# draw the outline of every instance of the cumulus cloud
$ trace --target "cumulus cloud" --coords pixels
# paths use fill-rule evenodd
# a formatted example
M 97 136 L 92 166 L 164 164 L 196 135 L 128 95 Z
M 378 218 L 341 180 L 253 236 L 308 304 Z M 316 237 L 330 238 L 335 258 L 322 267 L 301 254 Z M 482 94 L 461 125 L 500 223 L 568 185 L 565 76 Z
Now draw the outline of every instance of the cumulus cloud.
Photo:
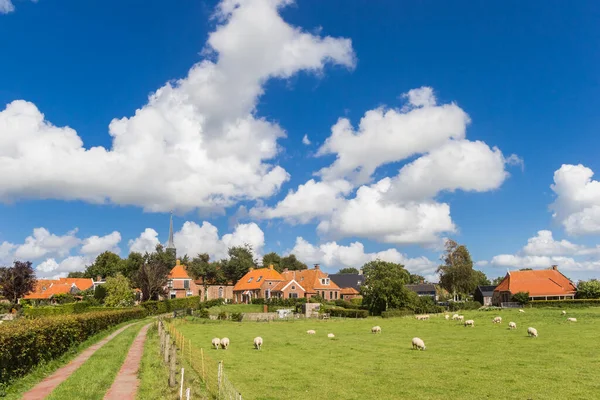
M 93 262 L 93 259 L 80 256 L 69 256 L 58 263 L 54 258 L 50 258 L 42 262 L 35 268 L 37 278 L 49 278 L 54 279 L 67 276 L 69 272 L 84 271 L 86 266 Z
M 554 174 L 554 183 L 550 186 L 556 195 L 556 200 L 549 206 L 553 212 L 553 217 L 562 224 L 568 234 L 573 235 L 579 235 L 596 234 L 600 233 L 600 182 L 596 180 L 592 180 L 594 173 L 591 169 L 582 165 L 571 165 L 563 164 Z
M 129 241 L 129 248 L 130 252 L 136 252 L 144 254 L 147 252 L 150 253 L 154 251 L 156 247 L 160 242 L 158 238 L 158 232 L 151 228 L 146 228 L 138 237 Z
M 289 4 L 289 0 L 224 0 L 219 5 L 215 15 L 219 25 L 209 36 L 205 52 L 213 56 L 191 67 L 186 77 L 166 84 L 150 95 L 148 102 L 132 116 L 113 120 L 109 126 L 113 148 L 96 147 L 86 148 L 80 136 L 72 128 L 54 126 L 33 103 L 22 100 L 12 101 L 0 114 L 0 200 L 6 201 L 29 197 L 61 199 L 77 199 L 95 203 L 111 203 L 140 206 L 149 211 L 189 211 L 197 208 L 213 210 L 229 206 L 240 200 L 250 200 L 268 197 L 277 192 L 289 176 L 284 169 L 270 162 L 279 152 L 277 140 L 286 134 L 280 126 L 256 115 L 255 108 L 266 81 L 275 78 L 288 78 L 300 71 L 320 73 L 327 63 L 353 68 L 355 59 L 350 39 L 316 36 L 286 23 L 279 14 L 280 9 Z
M 73 230 L 62 236 L 52 234 L 46 229 L 42 227 L 33 229 L 33 235 L 27 237 L 24 243 L 18 246 L 15 251 L 15 258 L 33 261 L 45 257 L 53 255 L 60 257 L 66 256 L 72 249 L 80 244 L 81 240 L 76 237 L 77 229 Z
M 114 231 L 107 235 L 101 237 L 95 235 L 87 238 L 83 240 L 83 244 L 80 250 L 81 253 L 91 258 L 95 258 L 98 255 L 106 251 L 110 251 L 118 254 L 120 250 L 118 246 L 121 240 L 121 235 L 118 231 Z
M 7 14 L 13 12 L 15 9 L 14 5 L 11 0 L 0 0 L 0 14 Z
M 359 268 L 366 263 L 378 259 L 385 261 L 403 264 L 412 273 L 426 275 L 428 280 L 432 281 L 436 281 L 435 271 L 437 267 L 437 263 L 425 257 L 410 258 L 393 248 L 378 252 L 369 253 L 365 252 L 364 245 L 360 242 L 356 241 L 346 246 L 340 245 L 334 241 L 315 246 L 301 237 L 297 237 L 294 248 L 289 252 L 294 254 L 301 260 L 309 264 L 313 264 L 317 263 L 323 265 L 328 268 L 332 268 L 352 267 Z
M 310 145 L 311 143 L 311 141 L 309 139 L 307 134 L 305 134 L 302 140 L 302 143 L 305 145 Z

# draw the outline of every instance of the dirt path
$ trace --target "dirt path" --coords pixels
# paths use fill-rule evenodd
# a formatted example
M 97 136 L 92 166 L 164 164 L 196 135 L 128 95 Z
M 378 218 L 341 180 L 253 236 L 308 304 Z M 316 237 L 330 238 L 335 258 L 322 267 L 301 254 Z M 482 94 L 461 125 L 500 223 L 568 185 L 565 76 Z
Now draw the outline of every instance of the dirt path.
M 67 379 L 84 363 L 98 350 L 115 337 L 126 329 L 135 323 L 131 323 L 119 329 L 103 339 L 86 349 L 77 357 L 68 364 L 60 368 L 51 375 L 43 380 L 30 390 L 23 395 L 22 400 L 41 400 L 48 396 L 55 388 Z
M 139 386 L 138 373 L 144 349 L 144 343 L 146 339 L 147 332 L 151 324 L 147 324 L 139 332 L 130 348 L 126 358 L 111 387 L 104 398 L 106 400 L 134 400 Z

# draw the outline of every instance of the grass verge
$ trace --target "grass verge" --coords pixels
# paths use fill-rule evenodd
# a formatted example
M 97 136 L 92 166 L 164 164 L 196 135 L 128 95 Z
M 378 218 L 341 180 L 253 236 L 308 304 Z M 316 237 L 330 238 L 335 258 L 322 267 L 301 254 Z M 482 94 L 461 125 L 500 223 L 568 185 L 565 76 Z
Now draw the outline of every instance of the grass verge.
M 263 311 L 263 305 L 257 304 L 228 304 L 226 305 L 214 306 L 208 309 L 211 315 L 217 315 L 223 311 L 229 313 L 237 312 L 250 313 L 257 313 Z
M 141 322 L 138 322 L 121 333 L 100 349 L 66 380 L 55 389 L 46 399 L 50 400 L 73 399 L 83 400 L 84 399 L 102 399 L 112 384 L 127 355 L 132 343 L 142 326 Z
M 156 325 L 152 325 L 148 331 L 139 373 L 140 383 L 136 398 L 139 399 L 177 399 L 178 392 L 176 388 L 170 388 L 168 385 L 169 369 L 160 356 L 160 344 Z
M 47 377 L 79 355 L 82 351 L 124 326 L 135 321 L 125 321 L 125 322 L 98 333 L 92 336 L 85 341 L 75 346 L 60 357 L 45 363 L 39 365 L 26 375 L 13 381 L 5 388 L 3 400 L 16 400 L 21 398 L 23 394 Z

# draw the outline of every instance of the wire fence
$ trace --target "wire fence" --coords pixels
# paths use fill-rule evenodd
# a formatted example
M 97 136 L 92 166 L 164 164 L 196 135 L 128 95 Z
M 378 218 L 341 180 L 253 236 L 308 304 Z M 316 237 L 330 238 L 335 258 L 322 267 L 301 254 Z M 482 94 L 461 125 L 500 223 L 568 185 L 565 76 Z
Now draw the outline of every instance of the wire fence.
M 218 361 L 205 354 L 204 348 L 198 348 L 192 344 L 191 339 L 187 339 L 177 328 L 178 323 L 175 321 L 171 321 L 163 326 L 167 330 L 175 342 L 176 347 L 179 349 L 180 355 L 189 365 L 200 378 L 205 387 L 206 391 L 215 399 L 222 400 L 242 400 L 242 394 L 236 389 L 227 376 L 225 370 L 223 361 Z

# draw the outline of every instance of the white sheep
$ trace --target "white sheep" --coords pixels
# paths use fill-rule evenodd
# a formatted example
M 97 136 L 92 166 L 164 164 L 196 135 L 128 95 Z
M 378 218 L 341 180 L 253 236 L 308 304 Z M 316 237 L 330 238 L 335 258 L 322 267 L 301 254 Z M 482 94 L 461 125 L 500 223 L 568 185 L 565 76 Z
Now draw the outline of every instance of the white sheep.
M 316 331 L 314 330 L 307 330 L 307 332 L 305 333 L 310 334 L 316 334 Z
M 381 333 L 381 327 L 379 326 L 374 326 L 373 328 L 372 326 L 371 332 L 374 333 Z
M 225 337 L 220 340 L 220 344 L 223 349 L 227 349 L 230 343 L 229 338 Z
M 474 326 L 474 320 L 466 320 L 464 323 L 465 328 L 467 326 L 475 327 Z
M 563 310 L 562 313 L 562 315 L 566 315 L 566 311 Z
M 448 321 L 450 317 L 447 313 L 445 316 L 446 321 L 447 319 Z
M 254 345 L 257 350 L 260 350 L 262 345 L 263 345 L 263 341 L 262 337 L 257 337 L 255 338 L 254 339 Z
M 538 333 L 536 329 L 532 327 L 529 327 L 527 332 L 528 334 L 528 336 L 535 337 L 539 336 L 538 335 Z
M 462 315 L 460 315 L 456 318 L 460 321 L 464 321 L 464 316 Z
M 457 314 L 453 314 L 452 319 L 453 320 L 457 320 L 459 317 L 459 315 Z
M 525 313 L 525 311 L 523 309 L 519 309 L 520 314 L 521 313 Z
M 502 323 L 502 318 L 498 316 L 493 319 L 493 323 Z
M 215 348 L 215 349 L 219 349 L 220 343 L 221 343 L 219 338 L 213 338 L 212 341 L 212 346 L 216 347 Z
M 515 322 L 509 322 L 509 329 L 516 329 L 517 327 Z
M 336 336 L 332 333 L 330 333 L 326 336 L 329 338 L 333 338 Z
M 567 318 L 567 321 L 572 322 L 577 322 L 577 319 L 573 317 L 569 317 L 571 318 Z
M 425 350 L 426 348 L 426 347 L 423 340 L 417 337 L 416 337 L 412 339 L 412 348 L 415 349 Z

